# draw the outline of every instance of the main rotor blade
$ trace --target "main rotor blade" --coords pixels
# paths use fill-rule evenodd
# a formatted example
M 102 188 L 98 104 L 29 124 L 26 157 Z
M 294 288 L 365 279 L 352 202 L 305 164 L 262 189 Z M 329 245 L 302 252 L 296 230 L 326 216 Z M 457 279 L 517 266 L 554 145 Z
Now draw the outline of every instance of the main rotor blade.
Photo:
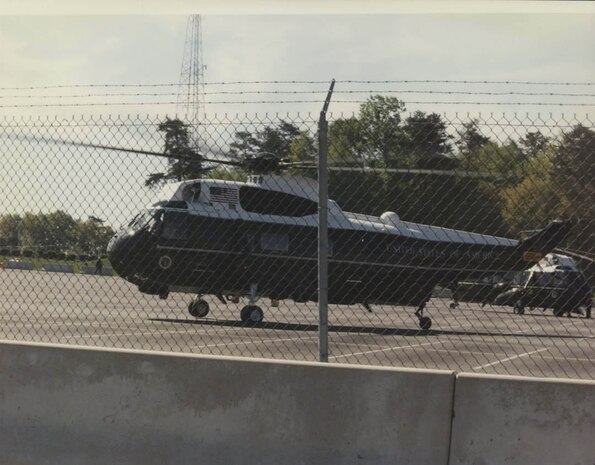
M 486 173 L 461 170 L 426 169 L 408 168 L 383 168 L 344 166 L 329 166 L 328 171 L 351 172 L 384 172 L 410 174 L 435 175 L 442 175 L 462 177 L 481 178 L 486 178 L 499 179 L 497 175 Z M 279 166 L 282 168 L 309 169 L 316 169 L 318 165 L 299 162 L 293 163 L 283 163 Z
M 76 146 L 80 147 L 100 149 L 118 151 L 122 152 L 155 156 L 174 160 L 197 161 L 214 163 L 232 166 L 242 166 L 241 163 L 232 161 L 205 158 L 199 154 L 200 160 L 192 156 L 188 156 L 172 154 L 147 150 L 133 149 L 120 147 L 96 144 L 48 138 L 41 138 L 33 137 L 26 140 L 33 140 L 39 142 L 52 143 L 60 145 Z
M 569 250 L 570 249 L 557 248 L 553 251 L 563 254 L 565 254 L 573 258 L 578 258 L 589 261 L 592 263 L 595 263 L 595 256 L 591 255 L 592 256 L 589 256 L 589 252 Z
M 141 154 L 161 157 L 171 159 L 193 160 L 193 157 L 167 154 L 163 152 L 158 152 L 146 150 L 132 149 L 127 148 L 94 144 L 70 141 L 51 140 L 51 142 L 64 145 L 76 146 L 88 148 L 103 149 L 108 150 L 119 151 L 129 153 Z
M 412 174 L 435 175 L 442 175 L 462 177 L 481 178 L 498 178 L 498 176 L 488 173 L 475 172 L 462 170 L 425 169 L 407 168 L 389 168 L 353 167 L 329 166 L 328 169 L 332 171 L 342 171 L 365 172 L 382 172 L 397 173 Z

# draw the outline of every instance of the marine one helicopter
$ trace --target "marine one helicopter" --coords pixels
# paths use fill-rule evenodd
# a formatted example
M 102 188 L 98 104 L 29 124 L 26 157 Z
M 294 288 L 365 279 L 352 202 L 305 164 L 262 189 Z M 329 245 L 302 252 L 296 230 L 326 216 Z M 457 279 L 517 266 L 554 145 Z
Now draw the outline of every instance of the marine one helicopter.
M 551 307 L 554 315 L 558 317 L 575 313 L 583 315 L 587 318 L 591 318 L 592 300 L 592 290 L 585 277 L 571 257 L 554 253 L 549 253 L 540 262 L 527 270 L 519 273 L 508 287 L 494 298 L 494 304 L 513 306 L 513 313 L 523 314 L 526 308 L 541 308 L 545 310 Z
M 524 271 L 514 274 L 485 276 L 478 281 L 464 281 L 455 283 L 450 287 L 453 293 L 453 301 L 449 308 L 456 308 L 460 302 L 476 302 L 482 305 L 491 304 L 512 307 L 513 313 L 523 315 L 526 309 L 542 308 L 544 310 L 551 308 L 555 316 L 568 316 L 572 313 L 583 314 L 587 318 L 591 318 L 592 296 L 592 290 L 587 280 L 575 261 L 571 257 L 557 253 L 549 253 L 536 264 Z
M 279 174 L 286 168 L 316 169 L 315 163 L 289 163 L 268 152 L 236 161 L 200 158 L 201 162 L 238 166 L 250 173 L 246 182 L 205 179 L 188 180 L 164 186 L 157 201 L 138 214 L 110 240 L 107 250 L 112 267 L 121 277 L 138 286 L 141 292 L 167 298 L 170 292 L 184 292 L 198 295 L 188 306 L 189 313 L 197 319 L 209 315 L 209 305 L 201 296 L 213 295 L 223 302 L 238 302 L 241 296 L 248 296 L 248 304 L 241 309 L 239 317 L 244 322 L 254 324 L 263 321 L 264 312 L 256 303 L 262 296 L 275 300 L 292 299 L 298 302 L 317 301 L 317 264 L 318 186 L 316 181 L 307 177 Z M 329 246 L 328 269 L 328 302 L 332 304 L 361 304 L 368 309 L 375 304 L 413 306 L 421 329 L 431 328 L 431 319 L 422 313 L 436 284 L 526 270 L 553 249 L 568 233 L 571 225 L 565 221 L 555 221 L 525 240 L 517 240 L 404 221 L 394 212 L 385 212 L 379 217 L 343 211 L 336 202 L 328 200 L 328 230 Z M 69 145 L 114 150 L 179 159 L 187 157 L 162 153 L 65 141 Z M 422 172 L 426 170 L 404 170 L 390 169 L 386 171 Z M 363 170 L 338 166 L 339 170 Z

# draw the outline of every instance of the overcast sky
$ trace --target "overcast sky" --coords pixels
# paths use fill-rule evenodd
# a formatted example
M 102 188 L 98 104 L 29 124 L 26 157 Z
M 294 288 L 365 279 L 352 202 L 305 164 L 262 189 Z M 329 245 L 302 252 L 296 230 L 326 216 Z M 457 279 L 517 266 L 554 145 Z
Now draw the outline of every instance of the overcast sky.
M 341 91 L 388 91 L 407 102 L 407 109 L 443 112 L 501 112 L 590 114 L 592 107 L 595 86 L 576 86 L 476 84 L 357 84 L 343 82 L 349 80 L 468 80 L 591 83 L 595 80 L 594 7 L 581 5 L 581 15 L 576 8 L 557 7 L 557 13 L 515 13 L 507 6 L 497 14 L 465 14 L 459 2 L 454 14 L 423 14 L 414 9 L 414 14 L 264 14 L 266 10 L 254 9 L 258 14 L 209 14 L 203 16 L 203 62 L 207 65 L 206 82 L 252 81 L 323 81 L 312 85 L 266 85 L 206 86 L 206 91 L 315 91 L 319 94 L 207 95 L 205 100 L 286 100 L 284 104 L 206 105 L 207 113 L 319 112 L 331 77 L 339 80 L 331 110 L 336 113 L 357 111 L 359 103 L 339 103 L 348 100 L 365 100 L 367 93 L 345 93 Z M 132 113 L 173 114 L 176 105 L 115 106 L 14 107 L 20 105 L 154 101 L 152 97 L 107 97 L 46 99 L 41 97 L 110 92 L 154 92 L 174 94 L 158 97 L 162 101 L 176 101 L 177 86 L 161 88 L 90 88 L 24 89 L 37 86 L 97 84 L 175 84 L 179 81 L 188 15 L 26 15 L 0 16 L 0 115 L 63 115 Z M 153 194 L 140 188 L 134 196 L 129 191 L 133 178 L 140 187 L 147 173 L 133 173 L 119 183 L 119 174 L 131 169 L 114 159 L 107 163 L 91 163 L 75 174 L 66 163 L 51 163 L 46 159 L 23 161 L 23 153 L 32 149 L 13 146 L 8 155 L 4 149 L 0 179 L 11 178 L 0 190 L 3 199 L 0 211 L 51 210 L 70 201 L 72 215 L 95 214 L 117 225 L 141 207 Z M 579 93 L 582 97 L 558 96 L 423 94 L 407 93 L 417 91 Z M 527 102 L 575 104 L 563 106 L 497 105 L 488 102 Z M 446 102 L 484 102 L 480 105 L 417 104 L 413 101 Z M 106 193 L 106 181 L 97 182 L 100 174 L 110 182 Z M 298 105 L 291 100 L 316 100 Z M 130 193 L 123 203 L 122 191 Z
M 274 15 L 203 15 L 203 52 L 207 82 L 234 81 L 307 80 L 321 81 L 340 80 L 496 80 L 554 82 L 591 82 L 595 73 L 594 14 L 517 14 L 494 14 Z M 46 85 L 175 83 L 179 81 L 187 19 L 185 15 L 57 16 L 0 16 L 0 88 Z M 340 94 L 347 90 L 409 90 L 500 92 L 505 91 L 586 93 L 594 87 L 511 86 L 493 85 L 357 85 L 338 82 L 335 100 L 365 100 L 366 94 Z M 559 102 L 591 103 L 593 99 L 566 97 L 533 99 L 526 96 L 486 96 L 398 94 L 404 101 Z M 55 113 L 57 109 L 6 107 L 19 104 L 54 103 L 59 101 L 25 99 L 24 95 L 89 93 L 89 89 L 27 92 L 2 89 L 2 113 Z M 208 112 L 319 111 L 320 104 L 287 104 L 263 105 L 207 105 Z M 156 107 L 70 107 L 67 112 L 172 112 L 172 105 Z M 224 90 L 326 90 L 326 84 L 305 86 L 238 86 Z M 473 110 L 515 110 L 519 107 L 432 105 L 436 111 Z M 322 99 L 323 95 L 277 95 L 262 96 L 256 100 L 304 100 Z M 337 103 L 332 110 L 356 110 L 358 105 Z M 540 111 L 560 108 L 533 105 L 520 110 Z M 122 98 L 108 101 L 154 101 L 150 98 Z M 151 88 L 151 92 L 176 93 L 174 88 Z M 589 107 L 576 106 L 566 111 L 588 113 Z M 206 101 L 222 101 L 221 96 L 206 96 Z M 159 98 L 164 102 L 175 101 L 175 95 Z M 60 104 L 83 101 L 61 99 Z M 206 92 L 223 89 L 207 86 Z

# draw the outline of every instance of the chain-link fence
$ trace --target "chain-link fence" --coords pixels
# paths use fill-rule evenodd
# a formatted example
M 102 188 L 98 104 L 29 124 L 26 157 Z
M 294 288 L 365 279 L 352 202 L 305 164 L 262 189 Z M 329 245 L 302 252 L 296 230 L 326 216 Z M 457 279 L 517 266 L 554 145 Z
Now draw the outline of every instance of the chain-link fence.
M 5 339 L 298 360 L 319 359 L 318 258 L 318 114 L 207 116 L 194 128 L 181 117 L 129 116 L 31 119 L 5 117 L 0 123 L 0 263 L 0 337 Z M 353 115 L 329 115 L 328 138 L 328 360 L 334 362 L 593 379 L 595 374 L 595 330 L 590 316 L 594 278 L 595 131 L 589 119 L 505 114 L 475 115 L 406 113 L 397 99 L 373 96 Z

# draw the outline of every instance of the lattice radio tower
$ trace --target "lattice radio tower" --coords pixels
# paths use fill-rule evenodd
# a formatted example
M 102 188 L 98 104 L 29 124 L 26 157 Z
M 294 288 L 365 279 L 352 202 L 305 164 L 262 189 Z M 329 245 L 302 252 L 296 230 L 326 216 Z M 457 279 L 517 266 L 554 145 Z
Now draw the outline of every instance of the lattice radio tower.
M 202 33 L 201 15 L 192 15 L 188 17 L 187 24 L 185 42 L 179 84 L 177 103 L 177 111 L 183 121 L 190 125 L 189 137 L 194 149 L 198 150 L 201 144 L 201 123 L 204 112 L 204 73 L 207 66 L 203 64 Z

